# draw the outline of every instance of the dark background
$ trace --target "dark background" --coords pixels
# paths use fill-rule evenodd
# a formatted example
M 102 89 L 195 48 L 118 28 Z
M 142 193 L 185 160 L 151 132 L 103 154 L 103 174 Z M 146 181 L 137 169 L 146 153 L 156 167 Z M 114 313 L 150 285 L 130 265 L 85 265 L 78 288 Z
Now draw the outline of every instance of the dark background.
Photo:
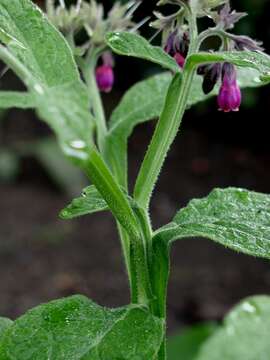
M 0 115 L 0 291 L 0 316 L 17 317 L 28 309 L 42 302 L 76 293 L 83 293 L 102 305 L 119 306 L 129 302 L 128 288 L 115 227 L 112 217 L 107 214 L 98 214 L 66 222 L 58 219 L 58 212 L 74 195 L 79 194 L 86 181 L 79 172 L 65 162 L 53 140 L 49 140 L 51 133 L 44 123 L 39 122 L 32 111 L 18 111 L 13 109 Z M 170 152 L 157 186 L 152 203 L 153 225 L 157 227 L 168 222 L 179 208 L 185 205 L 191 198 L 205 196 L 215 187 L 237 186 L 270 194 L 270 176 L 269 125 L 270 87 L 245 91 L 243 104 L 240 113 L 225 114 L 218 112 L 215 98 L 186 112 L 182 128 Z M 169 288 L 168 312 L 170 332 L 179 326 L 206 320 L 221 319 L 232 306 L 245 296 L 261 293 L 270 294 L 270 262 L 238 254 L 202 239 L 180 240 L 174 245 L 172 255 L 172 270 Z M 270 28 L 269 24 L 270 2 L 266 0 L 239 0 L 232 2 L 234 9 L 249 12 L 249 16 L 238 25 L 236 31 L 263 40 L 266 51 L 270 53 Z M 116 57 L 116 86 L 111 94 L 104 96 L 107 113 L 111 111 L 125 90 L 135 82 L 157 70 L 143 61 Z M 137 127 L 130 141 L 130 175 L 133 182 L 153 130 L 153 122 Z M 24 89 L 9 71 L 0 80 L 0 89 Z M 151 14 L 155 1 L 144 1 L 137 13 L 137 20 Z M 145 25 L 141 32 L 146 36 L 150 36 L 151 32 Z

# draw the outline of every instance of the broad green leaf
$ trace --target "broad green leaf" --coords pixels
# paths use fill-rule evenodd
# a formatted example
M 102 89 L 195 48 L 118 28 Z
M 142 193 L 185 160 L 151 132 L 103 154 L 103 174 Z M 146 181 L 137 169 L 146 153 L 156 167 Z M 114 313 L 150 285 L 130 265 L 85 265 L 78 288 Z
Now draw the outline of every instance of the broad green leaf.
M 74 218 L 100 211 L 108 210 L 107 204 L 95 187 L 93 185 L 85 188 L 82 192 L 81 196 L 72 200 L 72 202 L 60 212 L 60 217 L 65 220 Z
M 91 144 L 91 136 L 94 124 L 89 111 L 89 100 L 86 88 L 81 81 L 70 49 L 65 39 L 48 21 L 40 9 L 29 0 L 1 0 L 0 7 L 0 27 L 2 32 L 15 39 L 21 46 L 14 46 L 14 41 L 6 43 L 8 50 L 1 45 L 0 58 L 20 76 L 30 91 L 40 117 L 49 124 L 56 133 L 60 143 L 67 154 L 71 156 L 83 156 L 86 147 Z
M 260 257 L 270 258 L 270 196 L 242 189 L 234 188 L 223 189 L 216 189 L 206 198 L 192 200 L 186 207 L 179 211 L 171 223 L 160 229 L 156 234 L 155 241 L 164 241 L 168 243 L 179 238 L 190 237 L 206 237 L 234 250 L 240 252 Z
M 189 328 L 188 328 L 176 335 L 169 337 L 167 341 L 167 346 L 168 360 L 177 360 L 181 359 L 188 360 L 195 360 L 203 343 L 213 334 L 217 327 L 214 323 L 205 324 L 195 325 Z
M 15 359 L 26 360 L 45 360 L 49 359 L 66 360 L 138 360 L 150 360 L 154 358 L 160 345 L 163 335 L 163 321 L 154 317 L 143 307 L 132 305 L 116 309 L 109 309 L 101 307 L 83 296 L 73 296 L 68 298 L 54 301 L 37 307 L 29 311 L 24 315 L 16 320 L 12 326 L 6 331 L 0 342 L 0 359 L 11 360 Z
M 256 70 L 260 73 L 260 80 L 263 82 L 270 83 L 270 56 L 261 52 L 243 51 L 233 51 L 231 52 L 203 52 L 191 55 L 187 60 L 187 66 L 194 66 L 199 64 L 221 62 L 229 62 L 234 64 L 240 67 L 245 67 L 252 68 Z
M 270 349 L 269 335 L 270 333 L 270 296 L 255 296 L 247 299 L 242 302 L 225 318 L 223 326 L 212 335 L 201 348 L 200 353 L 196 360 L 243 360 L 265 360 L 269 359 Z
M 0 94 L 0 109 L 17 108 L 26 109 L 35 107 L 35 102 L 33 96 L 29 93 L 25 92 L 25 93 L 21 92 L 5 91 L 1 91 Z
M 106 39 L 107 43 L 114 52 L 121 55 L 136 57 L 138 58 L 147 60 L 156 64 L 160 65 L 165 68 L 172 70 L 174 72 L 179 72 L 180 69 L 175 60 L 164 51 L 161 47 L 157 46 L 153 46 L 143 37 L 137 34 L 129 32 L 111 32 L 106 35 Z
M 1 338 L 4 334 L 4 332 L 12 325 L 13 321 L 7 318 L 0 317 L 0 340 L 1 342 Z

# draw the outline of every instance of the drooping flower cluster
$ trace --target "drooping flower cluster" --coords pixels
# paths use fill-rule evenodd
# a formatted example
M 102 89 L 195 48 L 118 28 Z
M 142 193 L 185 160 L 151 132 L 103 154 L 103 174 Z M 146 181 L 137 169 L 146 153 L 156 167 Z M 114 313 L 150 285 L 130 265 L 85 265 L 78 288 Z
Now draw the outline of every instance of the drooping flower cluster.
M 209 29 L 209 37 L 216 33 L 222 40 L 219 51 L 242 51 L 246 50 L 253 51 L 263 51 L 260 43 L 246 36 L 237 36 L 227 31 L 234 28 L 235 23 L 247 15 L 246 14 L 232 11 L 228 0 L 204 0 L 192 3 L 190 0 L 161 0 L 160 5 L 169 4 L 180 5 L 180 10 L 174 14 L 169 16 L 164 16 L 159 13 L 155 13 L 157 20 L 151 25 L 163 32 L 163 47 L 166 52 L 173 57 L 182 69 L 185 64 L 185 59 L 188 53 L 190 41 L 189 40 L 189 28 L 185 16 L 185 7 L 191 7 L 192 11 L 196 11 L 198 17 L 207 16 L 211 18 L 215 23 L 215 27 Z M 200 66 L 198 69 L 198 74 L 204 77 L 202 86 L 204 94 L 209 94 L 214 88 L 217 83 L 221 81 L 218 97 L 218 102 L 219 110 L 226 112 L 239 110 L 241 102 L 241 91 L 237 81 L 237 69 L 234 65 L 227 63 L 218 63 Z

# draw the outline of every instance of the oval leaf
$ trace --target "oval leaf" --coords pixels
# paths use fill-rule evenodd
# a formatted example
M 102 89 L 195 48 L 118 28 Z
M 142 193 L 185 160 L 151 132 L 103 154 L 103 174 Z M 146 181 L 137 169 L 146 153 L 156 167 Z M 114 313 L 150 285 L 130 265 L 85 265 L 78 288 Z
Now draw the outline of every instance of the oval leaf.
M 60 217 L 65 220 L 74 218 L 100 211 L 108 210 L 107 204 L 98 191 L 93 185 L 92 185 L 87 187 L 82 191 L 82 195 L 78 198 L 73 199 L 71 203 L 60 212 Z
M 270 296 L 256 296 L 245 300 L 242 302 L 225 318 L 223 326 L 212 335 L 201 348 L 200 354 L 195 360 L 238 360 L 246 359 L 251 360 L 268 359 L 270 351 L 269 333 L 270 333 Z
M 155 356 L 162 340 L 163 332 L 163 322 L 159 319 L 152 316 L 145 308 L 133 305 L 113 310 L 101 307 L 83 296 L 74 296 L 41 305 L 29 311 L 23 316 L 17 319 L 5 332 L 0 342 L 0 358 L 7 360 L 19 359 L 24 360 L 45 360 L 49 359 L 66 360 L 116 360 L 120 359 L 127 360 L 150 360 Z
M 156 234 L 154 240 L 168 243 L 179 238 L 190 237 L 205 237 L 219 243 L 236 251 L 260 257 L 270 258 L 270 196 L 263 194 L 236 188 L 229 188 L 224 190 L 218 189 L 212 191 L 208 197 L 201 199 L 196 199 L 191 201 L 188 206 L 178 212 L 172 223 L 159 230 Z
M 174 72 L 179 72 L 180 69 L 175 60 L 165 52 L 162 48 L 157 46 L 153 46 L 143 37 L 137 34 L 129 32 L 111 32 L 106 35 L 106 39 L 107 43 L 114 52 L 121 55 L 136 57 L 138 58 L 147 60 L 156 64 L 160 65 L 165 68 L 172 70 Z

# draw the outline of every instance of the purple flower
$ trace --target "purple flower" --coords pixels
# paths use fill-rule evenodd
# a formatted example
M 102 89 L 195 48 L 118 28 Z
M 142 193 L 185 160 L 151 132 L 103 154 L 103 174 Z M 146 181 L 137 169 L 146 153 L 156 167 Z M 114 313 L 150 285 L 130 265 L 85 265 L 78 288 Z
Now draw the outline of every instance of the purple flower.
M 182 54 L 177 52 L 174 56 L 175 61 L 176 61 L 179 66 L 179 67 L 183 68 L 185 63 L 185 60 L 184 56 L 180 55 Z
M 114 83 L 114 73 L 112 67 L 108 65 L 102 65 L 96 68 L 96 79 L 99 90 L 103 92 L 107 93 L 111 91 Z
M 111 52 L 107 51 L 102 54 L 102 65 L 98 66 L 96 69 L 96 80 L 99 90 L 103 92 L 108 93 L 111 91 L 114 84 L 114 80 L 115 80 L 113 68 L 114 66 L 114 60 L 112 55 Z
M 222 71 L 222 82 L 218 96 L 218 100 L 219 110 L 226 112 L 234 111 L 238 111 L 241 104 L 241 91 L 238 85 L 237 80 L 237 74 L 235 66 L 229 63 L 224 63 Z
M 188 32 L 179 32 L 175 30 L 175 31 L 171 32 L 167 39 L 164 49 L 167 53 L 173 57 L 179 66 L 179 67 L 183 68 L 185 63 L 185 57 L 187 56 L 189 45 L 189 36 Z

